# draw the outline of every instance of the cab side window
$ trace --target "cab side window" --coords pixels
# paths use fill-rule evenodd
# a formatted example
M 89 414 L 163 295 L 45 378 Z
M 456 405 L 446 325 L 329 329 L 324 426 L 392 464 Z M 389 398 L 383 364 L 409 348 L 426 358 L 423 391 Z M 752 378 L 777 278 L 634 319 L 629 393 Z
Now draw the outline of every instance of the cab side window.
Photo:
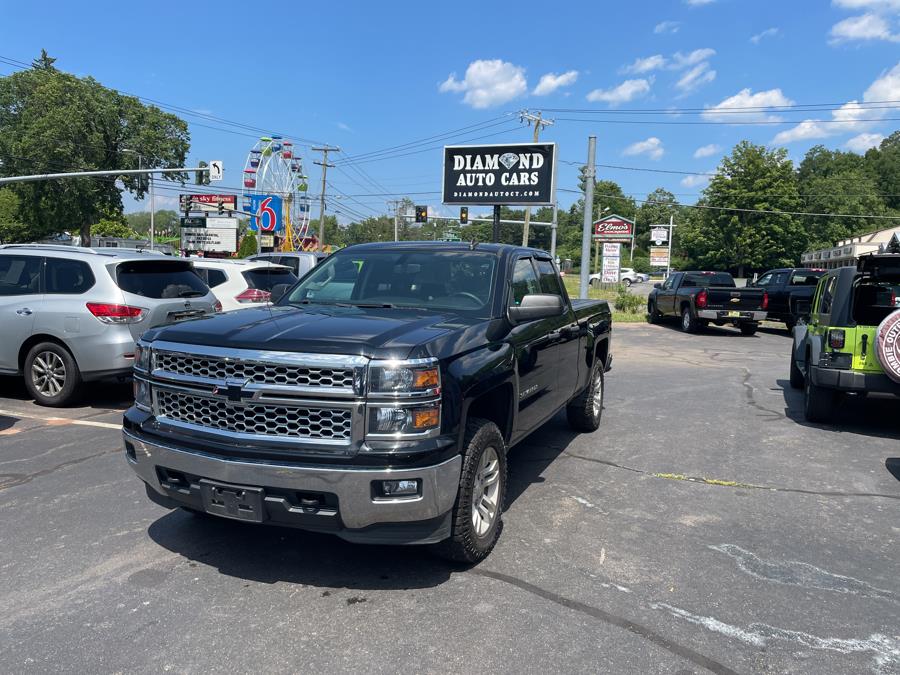
M 818 311 L 819 315 L 830 315 L 834 298 L 834 290 L 836 283 L 836 276 L 830 276 L 824 283 L 820 293 L 820 297 Z
M 772 283 L 773 276 L 772 273 L 765 274 L 756 281 L 755 286 L 761 287 L 765 287 Z
M 553 265 L 549 260 L 543 260 L 539 259 L 534 261 L 539 275 L 540 293 L 557 295 L 561 297 L 563 296 L 560 283 L 560 278 Z
M 668 277 L 663 284 L 662 289 L 665 290 L 670 290 L 676 287 L 681 275 L 679 272 Z
M 531 258 L 519 258 L 516 262 L 514 267 L 512 281 L 509 306 L 519 306 L 525 295 L 532 294 L 537 294 L 541 292 L 538 278 L 533 266 Z

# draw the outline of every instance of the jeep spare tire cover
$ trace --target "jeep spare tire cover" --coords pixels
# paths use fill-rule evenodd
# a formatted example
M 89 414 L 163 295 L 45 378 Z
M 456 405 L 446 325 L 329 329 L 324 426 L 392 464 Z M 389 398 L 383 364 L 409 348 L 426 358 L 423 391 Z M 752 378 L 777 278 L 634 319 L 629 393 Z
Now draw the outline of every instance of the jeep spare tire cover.
M 900 383 L 900 311 L 894 311 L 878 326 L 875 337 L 876 358 L 888 376 L 896 382 Z

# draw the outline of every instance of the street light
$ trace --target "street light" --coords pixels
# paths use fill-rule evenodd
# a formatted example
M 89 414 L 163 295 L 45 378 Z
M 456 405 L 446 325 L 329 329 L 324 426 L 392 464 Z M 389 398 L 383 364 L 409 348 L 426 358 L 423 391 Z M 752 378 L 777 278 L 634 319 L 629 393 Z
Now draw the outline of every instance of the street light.
M 154 195 L 153 176 L 152 172 L 148 172 L 148 177 L 150 201 L 150 251 L 154 250 L 155 230 L 155 221 L 154 217 L 155 203 Z M 143 159 L 143 155 L 135 150 L 124 148 L 120 151 L 124 153 L 129 153 L 137 155 L 139 164 L 139 169 L 142 169 Z

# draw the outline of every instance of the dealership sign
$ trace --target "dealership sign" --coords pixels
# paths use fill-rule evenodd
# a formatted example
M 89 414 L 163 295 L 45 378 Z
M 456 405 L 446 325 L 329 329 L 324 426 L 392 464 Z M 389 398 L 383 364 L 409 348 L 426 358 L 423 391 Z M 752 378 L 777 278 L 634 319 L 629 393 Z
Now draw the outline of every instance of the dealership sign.
M 556 143 L 530 143 L 520 144 L 469 146 L 444 146 L 443 203 L 454 205 L 551 205 L 555 202 L 556 176 Z
M 634 233 L 634 221 L 622 217 L 614 214 L 593 222 L 593 238 L 599 240 L 626 243 L 632 240 Z
M 230 227 L 215 227 L 195 228 L 183 227 L 181 231 L 181 246 L 182 250 L 227 253 L 234 253 L 237 249 L 237 229 Z

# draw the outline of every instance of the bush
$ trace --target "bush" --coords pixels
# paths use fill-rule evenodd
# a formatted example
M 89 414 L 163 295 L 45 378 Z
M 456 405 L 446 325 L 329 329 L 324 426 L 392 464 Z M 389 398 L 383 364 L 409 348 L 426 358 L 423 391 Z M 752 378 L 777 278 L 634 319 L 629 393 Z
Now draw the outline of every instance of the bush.
M 248 231 L 242 240 L 238 252 L 238 258 L 245 258 L 257 254 L 257 241 L 255 233 L 252 231 Z
M 633 259 L 631 266 L 636 272 L 650 274 L 652 269 L 650 263 L 649 256 L 645 256 L 636 254 Z
M 643 298 L 637 295 L 630 293 L 624 285 L 619 285 L 617 289 L 616 296 L 614 300 L 615 309 L 619 312 L 636 314 L 643 308 L 644 304 Z

